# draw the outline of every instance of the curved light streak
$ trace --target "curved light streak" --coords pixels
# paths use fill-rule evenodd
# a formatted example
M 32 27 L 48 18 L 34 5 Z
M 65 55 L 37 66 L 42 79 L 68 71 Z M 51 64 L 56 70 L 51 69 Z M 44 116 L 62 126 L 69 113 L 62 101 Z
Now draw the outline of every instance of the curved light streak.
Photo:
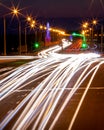
M 71 130 L 77 116 L 81 106 L 87 93 L 92 82 L 100 66 L 100 65 L 104 63 L 104 61 L 102 62 L 96 66 L 96 68 L 94 72 L 93 71 L 93 75 L 92 75 L 90 80 L 82 96 L 77 108 L 74 114 L 70 124 L 68 130 Z
M 98 69 L 104 62 L 104 58 L 100 58 L 98 54 L 91 53 L 81 54 L 62 54 L 54 53 L 58 51 L 56 50 L 63 49 L 59 46 L 55 46 L 55 47 L 50 48 L 39 53 L 39 59 L 36 60 L 28 63 L 19 67 L 13 71 L 10 75 L 1 80 L 0 81 L 0 100 L 2 101 L 10 95 L 17 91 L 18 90 L 20 90 L 24 88 L 31 83 L 35 82 L 45 76 L 47 77 L 38 85 L 21 101 L 17 107 L 8 114 L 2 122 L 1 125 L 2 130 L 20 110 L 24 107 L 23 111 L 20 116 L 19 116 L 12 129 L 15 130 L 26 129 L 34 122 L 33 128 L 31 129 L 37 129 L 41 130 L 42 129 L 44 130 L 53 114 L 54 111 L 63 95 L 65 90 L 67 90 L 69 94 L 65 97 L 64 102 L 57 113 L 53 121 L 49 127 L 50 130 L 52 130 L 56 124 L 59 118 L 67 104 L 81 85 L 90 74 L 92 74 L 92 77 L 85 89 L 85 93 L 83 93 L 83 97 L 80 102 L 82 102 L 78 106 L 70 124 L 69 125 L 69 129 L 72 127 L 77 116 L 79 110 L 86 94 Z M 68 86 L 68 84 L 71 84 L 71 79 L 81 70 L 82 72 L 80 76 L 79 75 L 76 81 L 72 86 Z M 90 67 L 94 64 L 93 68 Z M 25 107 L 23 105 L 27 104 Z M 65 41 L 63 40 L 63 42 L 67 42 Z M 69 43 L 66 45 L 70 45 Z

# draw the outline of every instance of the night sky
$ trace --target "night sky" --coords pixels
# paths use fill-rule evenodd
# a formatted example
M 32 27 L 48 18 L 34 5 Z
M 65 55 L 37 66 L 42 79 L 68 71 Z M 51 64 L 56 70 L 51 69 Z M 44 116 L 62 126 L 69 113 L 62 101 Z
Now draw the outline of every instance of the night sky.
M 74 29 L 78 30 L 81 25 L 79 24 L 82 24 L 82 20 L 84 19 L 84 21 L 90 18 L 92 19 L 96 19 L 96 18 L 100 17 L 104 18 L 104 0 L 0 0 L 4 5 L 8 7 L 12 7 L 14 4 L 15 8 L 17 5 L 20 10 L 20 12 L 24 14 L 25 16 L 30 15 L 35 18 L 39 20 L 38 21 L 43 24 L 46 24 L 47 21 L 51 23 L 49 24 L 52 26 L 56 26 L 60 28 L 71 30 L 75 30 Z M 1 7 L 0 10 L 0 16 L 2 17 L 5 12 L 6 9 L 3 7 Z M 81 20 L 77 18 L 82 18 Z M 38 19 L 40 18 L 42 18 L 43 19 Z M 7 12 L 9 11 L 8 9 Z
M 39 18 L 40 16 L 47 17 L 90 17 L 88 16 L 92 17 L 95 17 L 104 16 L 104 0 L 1 0 L 1 2 L 10 7 L 12 2 L 13 3 L 15 4 L 13 5 L 17 5 L 19 2 L 19 6 L 20 8 L 24 8 L 24 12 L 29 13 L 27 12 L 31 13 L 30 12 L 34 15 L 38 16 Z

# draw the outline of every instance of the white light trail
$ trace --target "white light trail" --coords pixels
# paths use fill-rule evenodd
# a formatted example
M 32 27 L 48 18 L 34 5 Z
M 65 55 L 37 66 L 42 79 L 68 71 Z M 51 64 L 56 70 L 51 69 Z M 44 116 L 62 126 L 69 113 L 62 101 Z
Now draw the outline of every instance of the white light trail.
M 68 130 L 71 130 L 77 116 L 81 106 L 87 93 L 92 82 L 100 66 L 100 65 L 104 63 L 104 61 L 102 62 L 96 66 L 95 71 L 94 71 L 90 80 L 83 94 L 81 99 L 75 112 L 72 119 L 70 124 Z
M 13 59 L 11 60 L 24 59 L 34 59 L 38 57 L 36 56 L 0 56 L 0 60 L 10 60 Z
M 95 75 L 97 72 L 99 67 L 103 64 L 104 64 L 104 58 L 102 58 L 97 54 L 92 53 L 80 54 L 59 54 L 55 53 L 57 50 L 62 49 L 59 45 L 54 47 L 50 48 L 39 53 L 39 57 L 41 58 L 34 61 L 21 66 L 14 70 L 11 74 L 0 81 L 0 100 L 2 101 L 10 95 L 17 91 L 22 89 L 26 86 L 33 82 L 37 81 L 37 79 L 40 79 L 45 76 L 46 78 L 26 96 L 14 110 L 9 113 L 1 123 L 1 128 L 3 129 L 10 121 L 21 108 L 24 107 L 23 111 L 20 116 L 19 116 L 12 129 L 14 130 L 27 129 L 33 122 L 33 127 L 32 129 L 44 130 L 49 122 L 49 121 L 53 114 L 55 109 L 63 96 L 65 91 L 69 91 L 67 95 L 64 99 L 64 101 L 57 112 L 53 121 L 49 127 L 49 130 L 52 130 L 56 124 L 60 116 L 65 108 L 67 104 L 71 99 L 75 93 L 80 87 L 85 80 L 90 74 L 92 75 L 91 79 L 86 87 L 81 100 L 77 108 L 70 124 L 69 125 L 69 129 L 71 129 L 73 125 L 78 113 L 82 103 Z M 71 80 L 76 75 L 78 75 L 77 78 L 76 82 L 72 84 Z M 64 44 L 68 44 L 63 39 Z M 80 70 L 81 70 L 81 74 L 80 75 L 78 74 Z M 91 68 L 92 64 L 94 66 Z M 23 106 L 27 104 L 25 107 Z M 69 42 L 68 45 L 70 45 Z
M 59 45 L 54 46 L 49 48 L 49 49 L 44 50 L 39 53 L 38 54 L 38 55 L 40 58 L 45 57 L 46 59 L 50 52 L 51 53 L 58 52 L 63 49 L 71 45 L 72 43 L 67 41 L 64 39 L 62 39 L 62 43 Z

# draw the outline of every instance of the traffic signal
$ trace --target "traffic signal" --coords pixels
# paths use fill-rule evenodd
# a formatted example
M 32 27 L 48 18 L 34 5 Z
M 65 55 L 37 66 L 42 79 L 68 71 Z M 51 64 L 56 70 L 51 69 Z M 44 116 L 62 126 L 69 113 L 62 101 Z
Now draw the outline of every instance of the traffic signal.
M 74 32 L 73 31 L 72 36 L 76 36 L 78 34 Z
M 82 48 L 85 49 L 88 47 L 87 43 L 85 42 L 82 43 Z
M 83 37 L 83 35 L 78 33 L 73 32 L 72 35 L 72 36 L 76 36 Z
M 37 49 L 41 46 L 40 45 L 38 42 L 35 42 L 33 45 L 34 48 Z

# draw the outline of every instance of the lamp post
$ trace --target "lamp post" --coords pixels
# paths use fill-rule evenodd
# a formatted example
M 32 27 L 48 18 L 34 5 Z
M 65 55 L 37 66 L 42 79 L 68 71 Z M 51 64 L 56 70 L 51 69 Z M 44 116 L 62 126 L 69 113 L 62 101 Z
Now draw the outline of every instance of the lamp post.
M 25 26 L 25 45 L 26 55 L 27 53 L 27 30 Z
M 93 44 L 94 32 L 94 25 L 98 24 L 97 23 L 96 19 L 95 21 L 94 19 L 92 22 L 92 35 L 91 40 Z
M 6 56 L 6 20 L 4 15 L 3 19 L 4 25 L 4 56 Z
M 25 45 L 26 55 L 27 53 L 27 28 L 26 26 L 24 32 L 25 30 L 24 34 L 25 32 Z M 27 16 L 26 20 L 27 22 L 31 22 L 32 18 L 29 16 Z
M 89 24 L 90 23 L 86 22 L 84 24 L 83 22 L 82 28 L 83 26 L 82 34 L 86 36 L 87 37 L 86 33 L 87 35 L 87 32 Z
M 29 15 L 26 19 L 30 26 L 29 25 L 30 28 L 34 28 L 36 23 L 34 19 L 33 21 L 32 19 Z M 25 27 L 25 44 L 26 54 L 27 52 L 27 29 L 28 27 Z
M 21 22 L 19 20 L 19 55 L 21 55 Z
M 7 54 L 6 41 L 6 16 L 9 15 L 11 15 L 9 14 L 11 13 L 7 14 L 3 16 L 3 20 L 4 32 L 4 56 L 8 55 Z M 13 15 L 17 15 L 18 11 L 17 9 L 13 9 L 12 12 Z
M 18 27 L 19 39 L 19 55 L 21 55 L 21 23 L 19 19 L 19 21 L 18 25 L 19 23 Z M 16 15 L 18 18 L 19 10 L 16 8 L 15 7 L 12 11 L 13 15 Z
M 101 25 L 101 53 L 103 50 L 103 25 Z
M 93 43 L 94 33 L 94 25 L 98 24 L 97 23 L 97 20 L 93 20 L 89 26 L 89 23 L 87 22 L 86 21 L 83 25 L 84 31 L 85 33 L 85 29 L 91 26 L 92 27 L 88 30 L 90 31 L 89 37 L 89 41 L 91 39 L 91 43 Z M 92 38 L 90 38 L 90 37 L 91 37 Z

